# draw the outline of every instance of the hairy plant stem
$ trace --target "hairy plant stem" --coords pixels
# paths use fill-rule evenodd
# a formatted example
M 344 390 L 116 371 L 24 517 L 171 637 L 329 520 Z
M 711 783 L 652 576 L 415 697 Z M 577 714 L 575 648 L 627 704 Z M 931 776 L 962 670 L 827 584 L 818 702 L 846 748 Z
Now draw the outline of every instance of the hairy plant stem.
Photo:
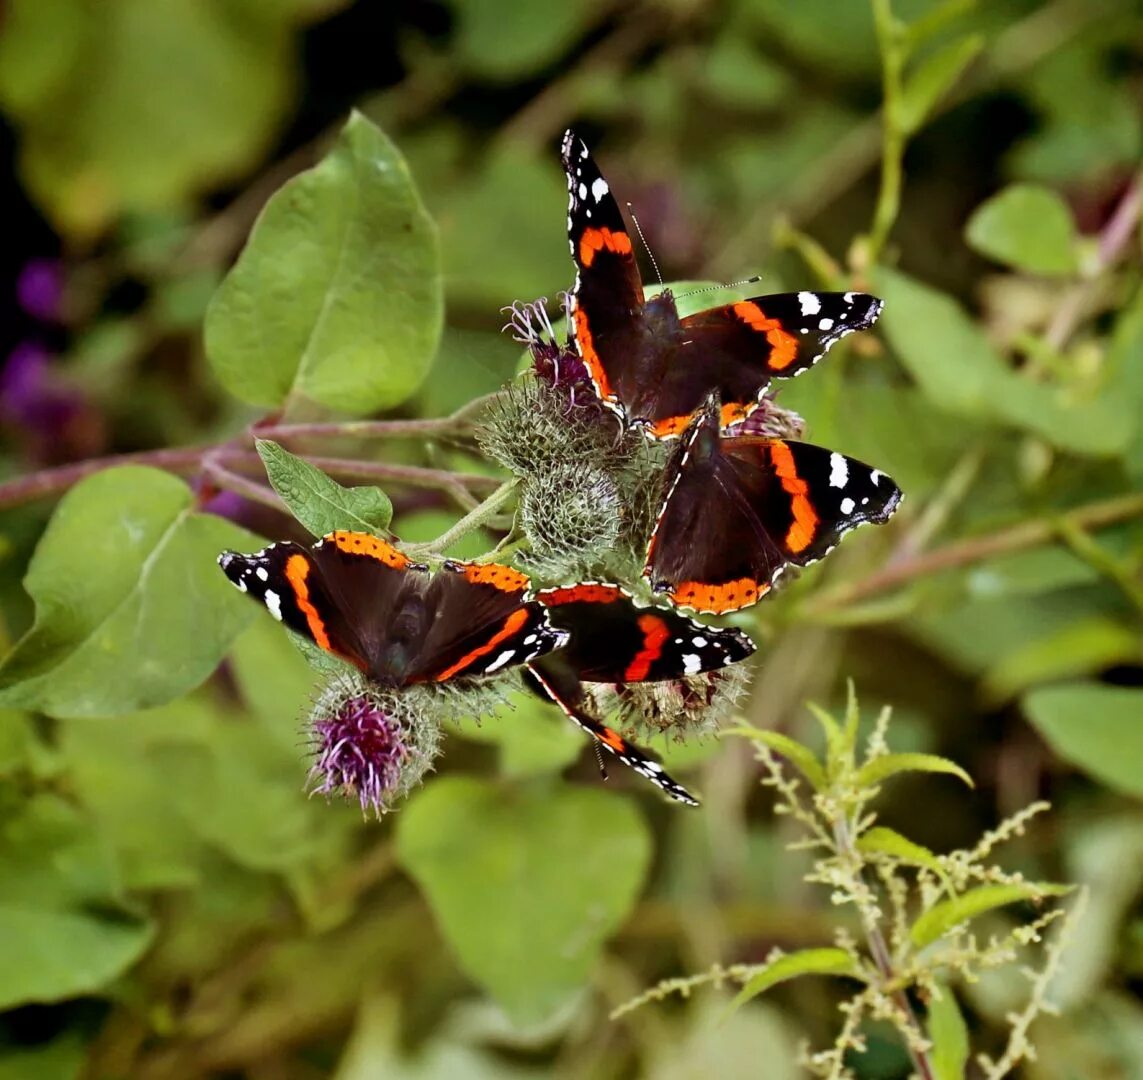
M 482 502 L 433 541 L 418 545 L 409 545 L 407 549 L 409 555 L 440 554 L 465 536 L 497 516 L 501 507 L 512 497 L 518 483 L 514 478 L 503 483 Z
M 870 952 L 882 981 L 882 989 L 891 996 L 901 1013 L 904 1022 L 911 1028 L 913 1032 L 902 1032 L 914 1068 L 922 1080 L 934 1080 L 934 1074 L 926 1053 L 918 1047 L 926 1041 L 923 1029 L 904 990 L 894 989 L 899 983 L 888 944 L 878 922 L 866 911 L 861 911 L 861 921 Z M 859 879 L 863 876 L 861 872 L 862 857 L 855 847 L 848 817 L 842 816 L 833 821 L 833 831 L 838 853 L 849 865 L 853 874 Z
M 903 69 L 905 56 L 904 26 L 893 16 L 889 0 L 871 0 L 881 63 L 883 97 L 882 120 L 881 180 L 871 228 L 866 244 L 865 261 L 868 266 L 877 261 L 899 213 L 906 134 L 900 123 Z
M 803 607 L 802 615 L 810 616 L 842 608 L 937 571 L 959 568 L 997 556 L 1023 550 L 1052 542 L 1060 536 L 1061 528 L 1096 529 L 1143 516 L 1143 493 L 1134 493 L 1082 506 L 1053 518 L 1025 522 L 997 532 L 950 543 L 925 553 L 900 560 L 861 580 L 843 585 L 819 594 Z

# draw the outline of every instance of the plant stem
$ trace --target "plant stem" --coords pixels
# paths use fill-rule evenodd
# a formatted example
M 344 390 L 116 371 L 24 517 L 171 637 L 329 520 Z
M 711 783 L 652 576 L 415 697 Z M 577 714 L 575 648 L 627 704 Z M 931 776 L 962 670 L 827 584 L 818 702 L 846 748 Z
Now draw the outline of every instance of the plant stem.
M 209 455 L 202 463 L 202 473 L 221 488 L 237 493 L 245 498 L 282 512 L 288 512 L 286 506 L 274 491 L 259 483 L 226 468 Z
M 902 81 L 905 48 L 901 25 L 893 16 L 889 0 L 871 0 L 881 61 L 883 97 L 882 118 L 881 180 L 871 228 L 867 241 L 866 256 L 867 265 L 877 261 L 899 212 L 902 181 L 902 168 L 906 134 L 900 125 Z
M 827 591 L 805 605 L 803 614 L 810 615 L 841 608 L 937 571 L 963 567 L 989 558 L 1030 548 L 1051 542 L 1059 537 L 1061 528 L 1072 527 L 1084 530 L 1100 528 L 1143 515 L 1143 494 L 1133 493 L 1080 507 L 1054 519 L 1028 521 L 997 532 L 950 543 L 926 553 L 903 559 L 861 580 Z
M 926 1041 L 921 1025 L 904 990 L 896 989 L 889 992 L 901 1013 L 905 1024 L 912 1029 L 912 1033 L 902 1032 L 914 1069 L 922 1080 L 934 1080 L 934 1075 L 926 1053 L 918 1045 Z M 860 915 L 869 950 L 885 988 L 894 985 L 898 978 L 887 942 L 879 924 L 863 910 Z M 839 855 L 849 863 L 855 876 L 862 879 L 861 856 L 855 847 L 848 817 L 840 816 L 833 823 L 834 838 Z
M 508 500 L 516 489 L 517 481 L 513 479 L 503 483 L 481 503 L 434 540 L 425 544 L 411 545 L 406 549 L 408 553 L 417 555 L 442 553 L 458 541 L 497 515 L 500 509 Z

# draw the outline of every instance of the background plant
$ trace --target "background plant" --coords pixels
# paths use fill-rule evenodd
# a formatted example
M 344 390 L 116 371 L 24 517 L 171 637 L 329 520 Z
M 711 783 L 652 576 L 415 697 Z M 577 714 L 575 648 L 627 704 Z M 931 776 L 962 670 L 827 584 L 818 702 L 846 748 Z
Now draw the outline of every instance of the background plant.
M 380 1071 L 671 1075 L 690 1066 L 732 1077 L 764 1059 L 792 1077 L 800 1034 L 828 1047 L 837 1031 L 829 981 L 794 981 L 748 1003 L 712 1036 L 713 996 L 604 1023 L 607 1012 L 662 976 L 821 945 L 833 927 L 805 902 L 804 869 L 781 850 L 789 825 L 756 796 L 758 765 L 735 739 L 666 749 L 671 769 L 694 766 L 705 809 L 690 816 L 598 786 L 578 733 L 532 701 L 450 739 L 442 770 L 390 824 L 364 826 L 356 808 L 302 800 L 297 726 L 314 678 L 279 630 L 227 589 L 213 554 L 291 533 L 248 432 L 250 425 L 349 487 L 351 512 L 410 541 L 479 557 L 504 536 L 515 493 L 475 446 L 472 403 L 500 386 L 520 361 L 497 309 L 568 287 L 559 133 L 574 122 L 635 207 L 667 280 L 763 277 L 766 288 L 863 287 L 887 298 L 879 332 L 839 348 L 781 398 L 806 419 L 808 437 L 884 467 L 909 494 L 906 509 L 882 535 L 854 536 L 825 563 L 739 620 L 764 644 L 745 718 L 806 742 L 804 699 L 835 700 L 845 672 L 866 702 L 893 701 L 895 746 L 960 761 L 979 787 L 902 776 L 884 789 L 877 821 L 935 852 L 966 849 L 1018 809 L 1048 795 L 1055 809 L 1009 846 L 1004 865 L 1029 879 L 1086 883 L 1091 899 L 1051 998 L 1063 1014 L 1032 1032 L 1041 1054 L 1026 1076 L 1129 1076 L 1139 1071 L 1140 717 L 1140 511 L 1143 316 L 1139 272 L 1139 22 L 1131 3 L 801 2 L 566 4 L 552 12 L 511 0 L 410 5 L 242 2 L 87 5 L 13 0 L 0 35 L 0 87 L 10 220 L 3 384 L 4 624 L 12 646 L 0 671 L 2 1069 L 12 1076 L 375 1075 Z M 1018 973 L 955 988 L 976 1045 L 999 1058 L 1007 1017 L 1029 985 Z M 858 1076 L 905 1076 L 912 1066 L 897 1041 L 868 1025 Z M 578 757 L 579 785 L 557 775 Z M 981 931 L 1005 933 L 1002 910 Z

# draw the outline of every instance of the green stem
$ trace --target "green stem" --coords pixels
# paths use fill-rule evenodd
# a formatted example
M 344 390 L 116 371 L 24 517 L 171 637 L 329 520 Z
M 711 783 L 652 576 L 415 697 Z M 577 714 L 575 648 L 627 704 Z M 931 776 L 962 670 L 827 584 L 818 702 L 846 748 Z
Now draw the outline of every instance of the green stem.
M 893 16 L 889 0 L 871 0 L 877 39 L 881 58 L 883 97 L 882 120 L 881 183 L 865 253 L 866 264 L 871 265 L 877 261 L 899 213 L 902 182 L 902 165 L 905 146 L 905 133 L 899 122 L 902 88 L 902 74 L 905 55 L 903 27 Z
M 1137 610 L 1143 613 L 1143 586 L 1133 568 L 1123 560 L 1118 559 L 1097 542 L 1081 525 L 1065 518 L 1057 522 L 1057 534 L 1072 552 L 1120 589 Z
M 501 508 L 514 494 L 517 484 L 517 480 L 513 479 L 503 483 L 482 502 L 433 541 L 418 545 L 410 545 L 406 550 L 410 555 L 441 554 L 458 541 L 496 516 Z
M 901 560 L 863 579 L 826 592 L 808 602 L 803 610 L 808 615 L 842 608 L 938 571 L 958 568 L 996 557 L 1049 543 L 1058 538 L 1062 528 L 1096 529 L 1134 518 L 1143 516 L 1143 494 L 1133 493 L 1080 507 L 1057 518 L 1028 521 L 994 533 L 950 543 L 925 553 Z

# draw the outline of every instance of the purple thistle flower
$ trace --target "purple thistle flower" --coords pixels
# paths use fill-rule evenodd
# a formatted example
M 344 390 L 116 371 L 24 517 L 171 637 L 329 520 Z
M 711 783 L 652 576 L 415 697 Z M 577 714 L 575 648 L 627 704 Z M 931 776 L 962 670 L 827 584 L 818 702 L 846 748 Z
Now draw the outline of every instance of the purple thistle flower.
M 55 322 L 59 320 L 64 288 L 62 266 L 58 259 L 36 258 L 26 263 L 19 273 L 16 284 L 17 302 L 28 315 L 43 322 Z
M 511 314 L 503 330 L 511 330 L 514 340 L 527 347 L 533 357 L 533 371 L 537 378 L 549 386 L 567 391 L 571 404 L 577 404 L 576 395 L 577 389 L 583 402 L 591 402 L 594 396 L 587 368 L 570 343 L 560 345 L 547 312 L 547 298 L 543 297 L 529 303 L 517 301 L 502 310 Z M 566 311 L 566 294 L 562 294 L 562 303 Z
M 437 753 L 441 733 L 437 721 L 416 708 L 416 701 L 399 698 L 356 680 L 340 678 L 331 683 L 318 700 L 310 722 L 316 744 L 317 757 L 310 771 L 311 794 L 357 796 L 364 813 L 371 811 L 379 818 L 421 781 Z

